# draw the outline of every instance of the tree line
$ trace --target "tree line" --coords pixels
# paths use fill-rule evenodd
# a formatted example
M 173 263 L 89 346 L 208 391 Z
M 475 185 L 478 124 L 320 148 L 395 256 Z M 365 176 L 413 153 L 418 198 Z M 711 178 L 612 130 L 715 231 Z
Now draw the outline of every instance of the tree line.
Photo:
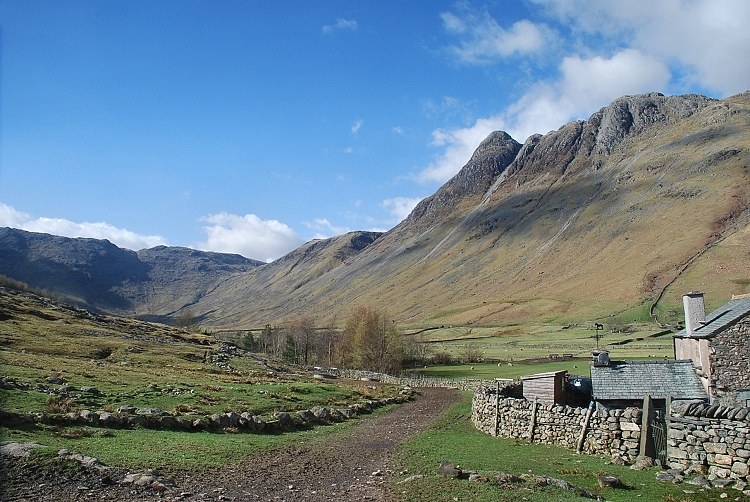
M 359 306 L 346 318 L 343 329 L 331 328 L 316 328 L 313 319 L 306 317 L 295 318 L 278 326 L 267 325 L 260 333 L 249 332 L 241 338 L 240 345 L 245 349 L 270 355 L 294 364 L 363 369 L 386 373 L 397 373 L 403 368 L 407 353 L 403 336 L 395 322 L 389 319 L 387 312 L 368 306 Z

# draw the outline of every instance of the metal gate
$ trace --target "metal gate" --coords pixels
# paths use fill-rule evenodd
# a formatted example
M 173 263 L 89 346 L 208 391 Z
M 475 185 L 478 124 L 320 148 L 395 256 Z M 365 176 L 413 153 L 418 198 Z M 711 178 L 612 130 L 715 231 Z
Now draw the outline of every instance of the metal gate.
M 667 465 L 667 437 L 666 414 L 666 410 L 657 408 L 650 415 L 649 426 L 653 447 L 654 449 L 652 458 L 661 462 L 662 466 Z

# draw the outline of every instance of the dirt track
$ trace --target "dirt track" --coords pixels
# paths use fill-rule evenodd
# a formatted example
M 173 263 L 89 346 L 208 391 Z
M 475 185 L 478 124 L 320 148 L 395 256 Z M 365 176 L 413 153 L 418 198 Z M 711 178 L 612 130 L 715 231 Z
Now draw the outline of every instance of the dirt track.
M 446 389 L 424 389 L 417 398 L 382 416 L 361 419 L 348 434 L 312 449 L 306 445 L 290 446 L 250 457 L 239 463 L 216 471 L 186 474 L 174 479 L 177 486 L 163 494 L 131 489 L 116 483 L 116 475 L 109 480 L 96 475 L 69 477 L 62 475 L 53 479 L 42 477 L 35 473 L 24 471 L 22 462 L 3 463 L 3 481 L 7 488 L 1 500 L 204 500 L 299 501 L 365 500 L 390 502 L 399 499 L 388 492 L 388 482 L 397 474 L 392 463 L 393 452 L 402 443 L 431 424 L 433 420 L 459 399 L 458 391 Z

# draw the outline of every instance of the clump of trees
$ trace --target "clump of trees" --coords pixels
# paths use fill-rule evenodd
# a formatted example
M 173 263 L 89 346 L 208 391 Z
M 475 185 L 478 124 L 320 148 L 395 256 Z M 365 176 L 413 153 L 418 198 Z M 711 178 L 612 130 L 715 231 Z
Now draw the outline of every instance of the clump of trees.
M 339 335 L 335 328 L 316 328 L 313 319 L 308 317 L 298 317 L 279 326 L 266 325 L 262 331 L 256 335 L 249 331 L 241 340 L 241 344 L 245 349 L 267 354 L 294 364 L 333 366 L 335 362 L 334 355 L 334 348 Z
M 370 307 L 362 306 L 355 309 L 346 321 L 344 329 L 340 340 L 336 347 L 337 360 L 341 366 L 356 369 L 365 369 L 385 373 L 395 373 L 401 370 L 405 353 L 403 339 L 394 321 L 389 320 L 387 314 Z
M 355 309 L 346 320 L 342 331 L 332 327 L 324 328 L 316 328 L 313 319 L 308 317 L 298 317 L 279 326 L 266 325 L 260 333 L 246 333 L 239 342 L 246 349 L 268 354 L 291 363 L 306 365 L 337 366 L 355 369 L 363 369 L 386 373 L 397 373 L 402 369 L 406 355 L 402 335 L 394 321 L 389 320 L 387 313 L 368 306 L 363 306 Z

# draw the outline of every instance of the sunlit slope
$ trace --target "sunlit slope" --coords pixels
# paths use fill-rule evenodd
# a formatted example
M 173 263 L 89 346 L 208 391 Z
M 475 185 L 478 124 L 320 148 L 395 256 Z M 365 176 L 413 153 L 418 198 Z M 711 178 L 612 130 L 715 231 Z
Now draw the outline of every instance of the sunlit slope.
M 409 218 L 352 257 L 322 274 L 297 268 L 293 281 L 268 281 L 283 261 L 246 274 L 211 293 L 198 306 L 211 313 L 216 324 L 276 322 L 295 315 L 309 315 L 323 322 L 335 320 L 357 304 L 367 303 L 387 308 L 393 319 L 405 324 L 472 323 L 506 323 L 531 316 L 540 320 L 579 320 L 621 313 L 646 313 L 658 299 L 654 311 L 668 321 L 669 311 L 686 290 L 700 288 L 724 301 L 729 294 L 747 292 L 750 284 L 748 234 L 750 115 L 750 97 L 747 93 L 720 102 L 698 96 L 670 97 L 648 95 L 622 98 L 585 121 L 571 123 L 547 135 L 533 137 L 521 146 L 502 133 L 493 133 L 458 175 L 417 207 Z

